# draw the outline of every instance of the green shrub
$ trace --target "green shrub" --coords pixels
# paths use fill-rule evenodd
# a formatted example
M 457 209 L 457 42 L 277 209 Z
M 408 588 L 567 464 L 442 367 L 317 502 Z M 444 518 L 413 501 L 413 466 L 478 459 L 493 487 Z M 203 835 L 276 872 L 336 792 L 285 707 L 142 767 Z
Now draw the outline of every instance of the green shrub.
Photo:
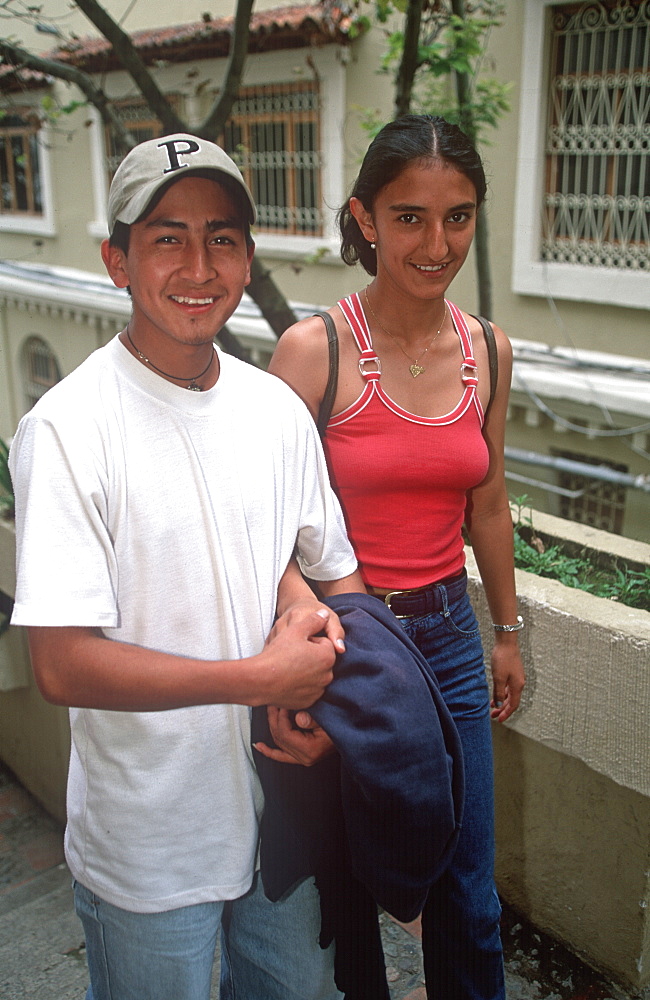
M 610 566 L 597 565 L 585 550 L 577 555 L 571 555 L 564 551 L 560 542 L 545 542 L 535 530 L 532 523 L 532 512 L 528 506 L 529 498 L 523 495 L 512 501 L 516 509 L 514 531 L 515 567 L 542 577 L 555 579 L 567 586 L 583 590 L 598 596 L 614 600 L 631 607 L 650 610 L 650 566 L 640 570 L 632 568 L 614 558 Z M 523 512 L 528 507 L 528 514 Z

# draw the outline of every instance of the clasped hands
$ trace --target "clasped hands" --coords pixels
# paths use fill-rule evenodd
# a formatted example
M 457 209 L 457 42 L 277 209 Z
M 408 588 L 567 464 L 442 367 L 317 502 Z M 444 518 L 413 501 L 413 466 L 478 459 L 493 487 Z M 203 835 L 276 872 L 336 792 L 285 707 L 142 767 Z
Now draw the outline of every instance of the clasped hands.
M 298 764 L 309 767 L 335 751 L 334 745 L 325 731 L 315 723 L 308 711 L 302 710 L 295 711 L 268 705 L 267 712 L 270 731 L 277 748 L 270 747 L 264 743 L 254 744 L 256 750 L 266 757 L 279 762 L 290 764 Z M 335 654 L 345 651 L 344 630 L 337 615 L 325 605 L 314 599 L 303 599 L 290 606 L 276 622 L 267 640 L 267 645 L 284 630 L 316 612 L 323 616 L 322 634 L 331 644 Z

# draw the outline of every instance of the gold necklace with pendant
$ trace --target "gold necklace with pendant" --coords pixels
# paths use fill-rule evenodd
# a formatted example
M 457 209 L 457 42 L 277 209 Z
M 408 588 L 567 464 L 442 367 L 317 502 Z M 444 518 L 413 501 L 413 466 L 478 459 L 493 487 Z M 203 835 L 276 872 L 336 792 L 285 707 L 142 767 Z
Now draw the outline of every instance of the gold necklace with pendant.
M 384 333 L 386 333 L 396 344 L 411 363 L 409 369 L 413 378 L 417 378 L 421 374 L 425 372 L 425 368 L 419 363 L 419 359 L 412 359 L 407 353 L 399 342 L 383 325 L 372 308 L 367 293 L 367 289 L 364 289 L 364 295 L 366 303 L 375 320 Z M 425 349 L 419 357 L 423 358 L 440 334 L 445 323 L 447 312 L 447 305 L 445 300 L 444 306 L 443 319 L 441 325 Z

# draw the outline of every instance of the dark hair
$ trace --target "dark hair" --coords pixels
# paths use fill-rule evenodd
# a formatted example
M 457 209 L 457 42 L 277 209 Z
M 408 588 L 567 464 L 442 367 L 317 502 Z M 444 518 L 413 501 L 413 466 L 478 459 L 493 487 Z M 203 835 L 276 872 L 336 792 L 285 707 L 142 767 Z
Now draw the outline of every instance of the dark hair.
M 246 196 L 237 180 L 224 173 L 206 169 L 197 169 L 173 178 L 157 190 L 144 210 L 135 222 L 141 222 L 150 215 L 162 198 L 172 185 L 185 177 L 190 176 L 205 178 L 217 182 L 223 188 L 234 203 L 245 237 L 247 247 L 253 246 L 253 241 L 250 228 L 249 217 L 250 207 Z M 119 248 L 127 257 L 130 243 L 130 225 L 117 220 L 109 239 L 110 246 Z
M 440 160 L 461 171 L 475 186 L 478 209 L 484 200 L 487 186 L 481 159 L 471 141 L 461 129 L 440 116 L 422 115 L 405 115 L 385 125 L 371 143 L 366 153 L 350 196 L 337 215 L 342 240 L 341 256 L 346 264 L 353 265 L 359 261 L 367 272 L 374 276 L 377 272 L 376 252 L 363 235 L 350 209 L 350 198 L 357 198 L 367 211 L 372 211 L 375 199 L 380 190 L 393 181 L 415 160 Z

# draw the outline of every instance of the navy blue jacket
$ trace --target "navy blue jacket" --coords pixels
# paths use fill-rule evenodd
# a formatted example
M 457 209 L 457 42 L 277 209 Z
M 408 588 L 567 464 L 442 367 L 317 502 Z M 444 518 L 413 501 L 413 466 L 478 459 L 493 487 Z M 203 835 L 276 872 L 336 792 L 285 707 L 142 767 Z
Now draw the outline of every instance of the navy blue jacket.
M 338 657 L 332 682 L 310 712 L 331 738 L 339 752 L 309 768 L 277 763 L 255 753 L 266 801 L 261 830 L 261 873 L 266 895 L 275 901 L 302 877 L 315 874 L 321 893 L 323 917 L 322 944 L 337 937 L 337 955 L 341 941 L 342 906 L 357 907 L 355 935 L 362 934 L 358 920 L 371 921 L 366 930 L 375 942 L 376 903 L 403 922 L 411 921 L 422 911 L 429 889 L 451 860 L 461 823 L 464 785 L 461 748 L 456 728 L 425 658 L 406 635 L 395 617 L 381 601 L 364 594 L 337 595 L 326 602 L 339 616 L 345 629 L 346 652 Z M 253 742 L 271 742 L 264 709 L 253 711 Z M 346 890 L 355 898 L 343 902 Z

